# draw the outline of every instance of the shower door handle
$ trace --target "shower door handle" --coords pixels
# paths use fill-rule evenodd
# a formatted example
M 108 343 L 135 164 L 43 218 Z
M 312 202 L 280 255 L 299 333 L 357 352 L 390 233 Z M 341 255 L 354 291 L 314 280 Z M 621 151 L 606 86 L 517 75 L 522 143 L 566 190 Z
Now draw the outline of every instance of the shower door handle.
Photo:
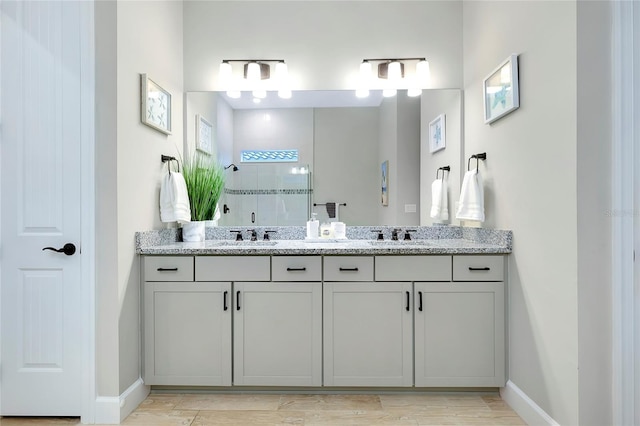
M 251 215 L 251 223 L 255 223 L 255 212 L 252 212 Z

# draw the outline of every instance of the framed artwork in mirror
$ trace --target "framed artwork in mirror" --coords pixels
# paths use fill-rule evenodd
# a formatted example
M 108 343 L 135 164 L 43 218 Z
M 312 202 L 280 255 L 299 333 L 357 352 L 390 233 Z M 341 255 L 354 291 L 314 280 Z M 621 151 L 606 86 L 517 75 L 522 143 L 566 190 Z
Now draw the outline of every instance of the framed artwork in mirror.
M 141 74 L 141 122 L 146 125 L 167 135 L 171 135 L 171 94 L 146 75 L 148 74 Z
M 518 56 L 513 54 L 503 62 L 484 79 L 483 86 L 484 112 L 484 118 L 485 124 L 489 124 L 516 110 L 519 106 L 518 64 Z
M 446 128 L 445 115 L 441 114 L 429 123 L 429 149 L 430 153 L 433 153 L 443 149 L 446 147 Z
M 388 206 L 389 199 L 388 198 L 388 192 L 389 188 L 388 184 L 389 174 L 389 161 L 387 160 L 381 164 L 381 201 L 383 206 Z
M 213 152 L 213 125 L 207 120 L 199 114 L 196 114 L 196 149 L 207 154 L 211 155 Z

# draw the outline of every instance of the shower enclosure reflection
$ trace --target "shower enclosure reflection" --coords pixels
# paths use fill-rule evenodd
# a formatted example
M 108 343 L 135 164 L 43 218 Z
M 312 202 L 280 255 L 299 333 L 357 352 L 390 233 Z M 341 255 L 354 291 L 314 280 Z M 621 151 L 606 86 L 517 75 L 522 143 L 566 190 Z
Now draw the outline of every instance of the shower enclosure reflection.
M 223 214 L 219 221 L 219 225 L 232 226 L 245 226 L 249 225 L 262 226 L 272 226 L 299 225 L 305 223 L 310 214 L 311 192 L 311 176 L 308 165 L 280 163 L 260 163 L 258 164 L 242 164 L 238 170 L 228 175 L 223 196 L 219 204 L 227 207 L 228 214 Z

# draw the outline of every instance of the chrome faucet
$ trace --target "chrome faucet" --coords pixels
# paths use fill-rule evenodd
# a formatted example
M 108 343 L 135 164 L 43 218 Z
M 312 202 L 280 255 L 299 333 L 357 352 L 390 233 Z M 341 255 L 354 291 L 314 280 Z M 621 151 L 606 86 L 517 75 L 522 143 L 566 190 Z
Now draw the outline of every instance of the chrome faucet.
M 248 229 L 250 230 L 246 230 L 251 233 L 250 240 L 251 241 L 257 241 L 257 233 L 255 229 Z
M 393 241 L 397 241 L 398 239 L 398 234 L 403 230 L 399 228 L 394 228 L 392 231 L 392 239 Z

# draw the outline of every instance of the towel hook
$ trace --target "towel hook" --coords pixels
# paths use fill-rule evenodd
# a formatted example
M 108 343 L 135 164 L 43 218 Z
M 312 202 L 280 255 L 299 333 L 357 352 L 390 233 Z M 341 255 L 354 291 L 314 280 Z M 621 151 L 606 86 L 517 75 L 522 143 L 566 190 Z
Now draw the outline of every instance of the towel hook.
M 470 162 L 472 158 L 475 158 L 476 160 L 476 170 L 478 167 L 479 160 L 486 160 L 487 156 L 485 151 L 485 153 L 481 153 L 472 155 L 468 160 L 468 164 L 467 169 L 469 172 L 470 168 Z
M 161 155 L 161 160 L 164 164 L 164 162 L 168 162 L 167 167 L 168 165 L 168 171 L 170 176 L 171 172 L 171 161 L 176 161 L 177 167 L 176 165 L 178 174 L 180 171 L 179 164 L 178 160 L 174 157 L 165 155 Z
M 441 170 L 443 171 L 442 178 L 443 180 L 444 178 L 445 171 L 450 172 L 450 166 L 443 166 L 445 167 L 440 167 L 437 169 L 436 176 L 436 180 L 437 180 L 439 175 L 439 171 Z

